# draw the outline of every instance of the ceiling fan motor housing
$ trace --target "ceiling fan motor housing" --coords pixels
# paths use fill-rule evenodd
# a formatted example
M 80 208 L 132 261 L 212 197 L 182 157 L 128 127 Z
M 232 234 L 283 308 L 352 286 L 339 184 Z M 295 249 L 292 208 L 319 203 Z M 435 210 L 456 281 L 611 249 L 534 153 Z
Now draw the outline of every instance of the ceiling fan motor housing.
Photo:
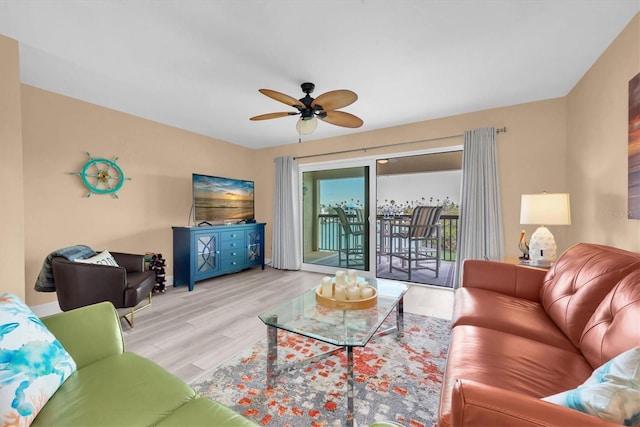
M 315 84 L 308 82 L 304 82 L 306 83 L 302 83 L 301 86 L 303 93 L 308 94 L 313 92 L 315 88 Z
M 311 105 L 314 100 L 309 94 L 313 92 L 315 88 L 315 84 L 309 82 L 301 83 L 301 90 L 306 94 L 306 96 L 298 100 L 303 103 L 305 107 L 305 109 L 299 108 L 301 115 L 301 120 L 309 120 L 313 119 L 318 112 L 323 110 L 322 106 L 318 105 Z M 326 113 L 323 112 L 323 114 L 317 114 L 321 118 L 326 117 Z

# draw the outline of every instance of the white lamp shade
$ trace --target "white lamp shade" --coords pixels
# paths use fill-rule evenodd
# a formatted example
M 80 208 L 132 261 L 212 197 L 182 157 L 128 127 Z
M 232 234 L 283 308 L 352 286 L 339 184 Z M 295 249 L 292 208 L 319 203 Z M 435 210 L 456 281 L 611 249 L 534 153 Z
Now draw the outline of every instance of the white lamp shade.
M 526 224 L 549 225 L 571 225 L 570 200 L 569 193 L 543 193 L 541 194 L 522 194 L 521 201 L 520 224 Z
M 299 134 L 304 135 L 308 135 L 312 133 L 316 130 L 318 122 L 317 118 L 315 116 L 307 120 L 299 119 L 296 125 L 296 128 Z

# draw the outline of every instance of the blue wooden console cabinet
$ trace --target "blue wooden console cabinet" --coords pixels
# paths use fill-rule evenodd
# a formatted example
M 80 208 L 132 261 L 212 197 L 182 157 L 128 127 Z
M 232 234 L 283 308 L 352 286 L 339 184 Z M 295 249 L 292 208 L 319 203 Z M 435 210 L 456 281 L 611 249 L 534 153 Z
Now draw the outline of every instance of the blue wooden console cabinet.
M 244 224 L 196 227 L 173 227 L 173 262 L 174 286 L 189 285 L 189 291 L 193 290 L 195 282 L 213 277 L 238 271 L 260 264 L 264 271 L 264 235 L 265 223 Z

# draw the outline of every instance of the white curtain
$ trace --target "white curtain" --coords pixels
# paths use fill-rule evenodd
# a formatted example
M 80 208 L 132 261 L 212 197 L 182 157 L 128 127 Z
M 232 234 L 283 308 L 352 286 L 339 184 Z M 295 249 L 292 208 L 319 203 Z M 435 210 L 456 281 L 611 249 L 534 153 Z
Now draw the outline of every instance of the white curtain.
M 297 160 L 292 157 L 279 157 L 275 159 L 276 167 L 276 175 L 274 209 L 274 217 L 272 245 L 272 267 L 277 269 L 290 270 L 300 270 L 301 264 L 299 193 L 299 176 Z
M 458 228 L 458 248 L 455 273 L 454 287 L 459 288 L 462 275 L 462 267 L 464 259 L 485 259 L 501 261 L 504 253 L 503 240 L 503 233 L 496 142 L 496 135 L 495 128 L 483 128 L 464 132 L 464 139 L 460 220 Z

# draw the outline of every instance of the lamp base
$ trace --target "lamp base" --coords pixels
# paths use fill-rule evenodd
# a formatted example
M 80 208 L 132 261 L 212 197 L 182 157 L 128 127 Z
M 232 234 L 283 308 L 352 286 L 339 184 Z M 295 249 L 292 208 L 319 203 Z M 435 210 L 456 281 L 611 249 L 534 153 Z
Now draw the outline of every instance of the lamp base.
M 544 226 L 540 226 L 533 234 L 530 239 L 529 248 L 531 264 L 539 266 L 550 266 L 555 262 L 557 255 L 557 246 L 553 234 Z

